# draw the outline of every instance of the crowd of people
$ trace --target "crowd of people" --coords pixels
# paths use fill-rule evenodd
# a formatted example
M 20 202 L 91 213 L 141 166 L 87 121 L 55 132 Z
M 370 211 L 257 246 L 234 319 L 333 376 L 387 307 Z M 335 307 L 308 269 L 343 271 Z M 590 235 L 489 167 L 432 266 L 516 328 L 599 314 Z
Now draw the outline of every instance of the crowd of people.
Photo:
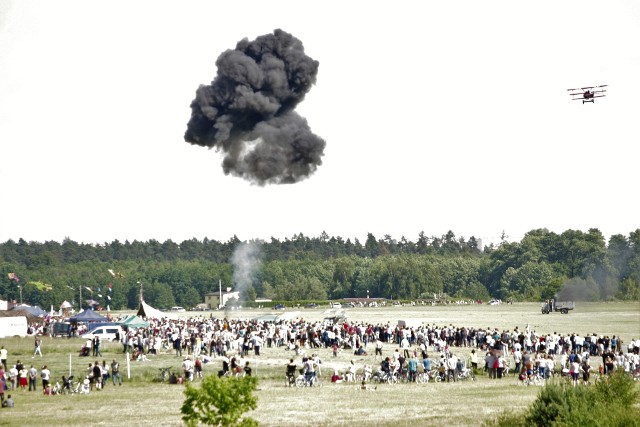
M 640 369 L 640 339 L 623 343 L 619 337 L 595 334 L 559 333 L 537 333 L 528 326 L 506 330 L 430 324 L 411 327 L 384 323 L 356 322 L 344 321 L 337 323 L 319 321 L 311 322 L 300 319 L 276 322 L 221 319 L 203 316 L 176 320 L 164 319 L 150 319 L 150 327 L 127 331 L 122 338 L 123 351 L 134 350 L 138 355 L 174 352 L 176 357 L 188 356 L 186 378 L 193 378 L 190 366 L 198 361 L 205 364 L 221 360 L 223 376 L 236 369 L 235 361 L 240 359 L 240 370 L 244 369 L 246 356 L 259 357 L 264 349 L 283 348 L 302 358 L 301 369 L 316 374 L 318 363 L 309 367 L 309 361 L 317 360 L 317 350 L 329 349 L 335 358 L 339 352 L 350 351 L 355 356 L 368 356 L 370 351 L 380 358 L 379 371 L 384 369 L 383 349 L 393 349 L 388 361 L 393 369 L 404 371 L 414 379 L 414 372 L 435 369 L 446 372 L 446 378 L 455 381 L 461 370 L 470 367 L 486 372 L 490 378 L 502 379 L 507 371 L 513 376 L 535 372 L 543 377 L 556 373 L 574 373 L 576 360 L 582 371 L 595 360 L 602 360 L 593 368 L 605 374 L 619 368 L 631 373 Z M 361 366 L 351 363 L 333 374 L 347 381 L 355 377 L 354 369 L 366 377 L 368 370 L 377 370 L 368 364 Z M 466 356 L 452 354 L 454 348 L 463 349 Z M 429 358 L 430 352 L 438 356 Z
M 455 382 L 463 370 L 468 369 L 484 372 L 492 379 L 500 379 L 508 375 L 529 378 L 534 375 L 544 379 L 554 374 L 569 375 L 576 385 L 580 377 L 587 383 L 593 371 L 606 375 L 619 368 L 631 373 L 640 371 L 640 338 L 623 343 L 620 337 L 599 334 L 555 333 L 539 333 L 528 326 L 506 330 L 448 325 L 426 324 L 410 326 L 390 323 L 342 320 L 336 323 L 329 321 L 307 321 L 302 318 L 275 322 L 250 320 L 218 319 L 208 316 L 178 318 L 147 319 L 149 327 L 127 329 L 117 340 L 122 344 L 122 351 L 133 355 L 133 360 L 144 360 L 149 355 L 169 354 L 182 359 L 182 379 L 191 381 L 202 376 L 203 364 L 220 363 L 219 375 L 252 375 L 252 367 L 247 359 L 268 356 L 272 349 L 286 350 L 293 356 L 286 365 L 286 377 L 295 377 L 300 369 L 307 380 L 321 375 L 320 351 L 337 358 L 342 351 L 351 354 L 350 361 L 343 367 L 334 362 L 332 382 L 370 381 L 377 373 L 398 372 L 414 382 L 418 373 L 436 370 L 443 380 Z M 36 378 L 41 377 L 43 390 L 51 387 L 51 374 L 45 365 L 40 370 L 17 361 L 7 369 L 7 349 L 1 348 L 0 355 L 1 364 L 0 381 L 6 382 L 8 390 L 36 390 Z M 102 356 L 99 339 L 87 340 L 83 348 L 97 360 L 86 368 L 90 389 L 102 389 L 110 379 L 114 385 L 123 383 L 115 358 L 111 364 L 97 359 Z M 33 357 L 43 357 L 41 339 L 35 336 Z M 300 364 L 294 361 L 300 357 Z

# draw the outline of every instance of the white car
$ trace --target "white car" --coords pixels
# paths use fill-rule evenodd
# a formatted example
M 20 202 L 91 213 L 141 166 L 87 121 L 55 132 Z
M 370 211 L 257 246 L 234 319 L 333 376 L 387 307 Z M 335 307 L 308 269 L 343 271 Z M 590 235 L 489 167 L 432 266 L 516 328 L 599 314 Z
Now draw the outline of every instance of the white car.
M 117 337 L 119 338 L 123 336 L 123 330 L 121 326 L 117 325 L 110 325 L 106 326 L 99 326 L 93 327 L 90 331 L 80 336 L 84 339 L 92 339 L 96 336 L 98 336 L 101 342 L 112 341 Z
M 184 312 L 186 311 L 183 307 L 177 306 L 175 306 L 170 309 L 170 310 L 174 312 Z

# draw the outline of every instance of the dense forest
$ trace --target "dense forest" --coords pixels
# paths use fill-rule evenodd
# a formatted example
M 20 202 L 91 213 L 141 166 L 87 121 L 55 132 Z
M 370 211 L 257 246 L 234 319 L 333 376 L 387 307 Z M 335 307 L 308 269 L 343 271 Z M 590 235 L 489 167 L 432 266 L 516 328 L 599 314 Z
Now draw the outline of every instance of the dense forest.
M 301 234 L 282 240 L 242 242 L 235 236 L 226 242 L 192 239 L 178 243 L 171 241 L 116 241 L 102 244 L 85 244 L 66 239 L 62 242 L 33 242 L 8 240 L 0 245 L 0 298 L 45 307 L 58 307 L 64 299 L 77 306 L 82 292 L 82 301 L 93 300 L 102 306 L 116 309 L 137 308 L 141 286 L 147 303 L 160 308 L 175 306 L 192 307 L 204 301 L 204 293 L 218 291 L 219 284 L 239 290 L 244 301 L 250 302 L 259 297 L 282 301 L 320 301 L 370 297 L 398 300 L 413 300 L 437 298 L 487 300 L 491 298 L 519 301 L 538 301 L 559 294 L 564 298 L 583 300 L 640 300 L 640 229 L 625 235 L 612 235 L 608 242 L 597 228 L 587 232 L 568 230 L 560 234 L 543 229 L 529 231 L 519 242 L 509 242 L 505 239 L 499 244 L 481 248 L 475 238 L 457 238 L 452 231 L 441 237 L 428 237 L 422 232 L 415 241 L 368 235 L 365 242 L 328 236 L 308 237 Z

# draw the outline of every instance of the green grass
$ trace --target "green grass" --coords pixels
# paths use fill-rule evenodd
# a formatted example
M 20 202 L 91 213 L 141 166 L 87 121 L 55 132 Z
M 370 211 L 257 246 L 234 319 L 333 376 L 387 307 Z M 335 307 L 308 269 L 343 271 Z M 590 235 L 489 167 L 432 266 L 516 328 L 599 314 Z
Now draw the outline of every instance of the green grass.
M 345 369 L 353 355 L 345 351 L 334 359 L 329 349 L 318 350 L 323 362 L 324 387 L 299 389 L 284 387 L 284 365 L 293 354 L 283 349 L 265 349 L 259 360 L 249 358 L 259 379 L 257 392 L 258 408 L 249 415 L 265 426 L 278 426 L 300 424 L 315 426 L 364 425 L 389 426 L 456 426 L 479 425 L 485 420 L 497 418 L 505 409 L 522 412 L 536 399 L 541 388 L 520 386 L 514 376 L 496 381 L 481 375 L 476 382 L 382 385 L 375 390 L 361 390 L 353 383 L 332 384 L 327 380 L 334 368 Z M 140 426 L 181 426 L 180 407 L 184 399 L 183 386 L 154 382 L 161 367 L 179 368 L 182 361 L 171 354 L 149 356 L 150 362 L 131 362 L 131 379 L 127 379 L 126 363 L 120 344 L 104 343 L 103 358 L 108 364 L 114 357 L 120 362 L 125 384 L 121 387 L 109 385 L 103 390 L 84 395 L 62 396 L 42 396 L 40 383 L 37 393 L 12 391 L 17 407 L 0 411 L 0 426 L 23 426 L 40 424 L 43 416 L 47 425 L 82 426 L 110 426 L 124 424 Z M 350 319 L 394 324 L 400 319 L 419 319 L 426 323 L 448 324 L 505 329 L 522 328 L 528 324 L 539 332 L 582 333 L 592 332 L 621 336 L 626 342 L 640 332 L 640 310 L 637 303 L 579 304 L 575 311 L 567 315 L 557 313 L 541 315 L 538 304 L 521 304 L 494 306 L 415 307 L 348 310 Z M 43 341 L 43 358 L 32 359 L 33 339 L 9 338 L 0 341 L 9 351 L 9 364 L 20 359 L 28 365 L 33 362 L 38 369 L 47 363 L 56 379 L 68 374 L 70 353 L 73 373 L 78 378 L 83 376 L 88 364 L 96 359 L 77 356 L 83 340 L 45 337 Z M 305 319 L 320 320 L 324 309 L 300 310 Z M 265 311 L 250 310 L 228 313 L 230 317 L 253 317 Z M 221 364 L 217 361 L 204 367 L 206 373 L 215 375 Z M 377 364 L 372 355 L 358 360 L 358 364 Z M 462 358 L 469 354 L 470 349 L 454 349 Z M 395 347 L 387 344 L 383 351 L 389 355 Z

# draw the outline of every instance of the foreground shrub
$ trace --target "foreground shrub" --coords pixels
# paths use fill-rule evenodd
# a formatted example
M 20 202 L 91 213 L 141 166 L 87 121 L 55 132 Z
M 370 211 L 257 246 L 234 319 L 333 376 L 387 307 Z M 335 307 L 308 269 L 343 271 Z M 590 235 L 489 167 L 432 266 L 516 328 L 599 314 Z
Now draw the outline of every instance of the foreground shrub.
M 631 427 L 640 426 L 640 406 L 638 389 L 633 380 L 624 371 L 619 371 L 593 386 L 581 386 L 574 387 L 567 383 L 555 384 L 550 384 L 542 388 L 537 398 L 524 414 L 503 413 L 499 415 L 497 419 L 485 423 L 486 426 L 539 426 L 558 427 L 599 426 L 606 427 L 610 426 Z
M 252 393 L 256 390 L 257 378 L 248 376 L 242 378 L 230 377 L 220 378 L 216 375 L 206 375 L 198 388 L 187 382 L 185 392 L 186 398 L 181 408 L 182 418 L 188 426 L 194 427 L 200 424 L 228 427 L 235 426 L 241 426 L 246 427 L 257 426 L 257 422 L 251 418 L 242 418 L 243 413 L 257 408 L 256 400 Z

